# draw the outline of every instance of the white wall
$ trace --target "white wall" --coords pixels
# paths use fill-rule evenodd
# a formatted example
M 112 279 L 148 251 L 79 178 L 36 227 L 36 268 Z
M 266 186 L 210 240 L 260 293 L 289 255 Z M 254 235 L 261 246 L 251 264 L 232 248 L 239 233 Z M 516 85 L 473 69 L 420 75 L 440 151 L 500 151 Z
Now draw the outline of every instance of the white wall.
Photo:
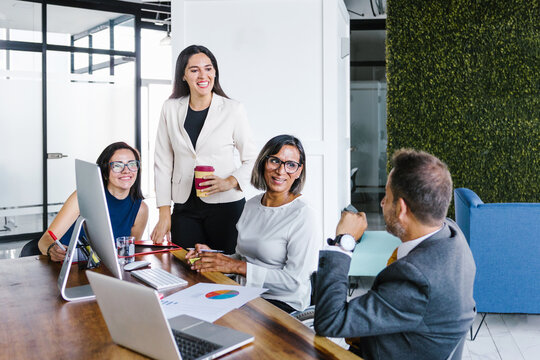
M 342 57 L 342 36 L 347 51 L 349 33 L 347 12 L 341 0 L 180 0 L 172 2 L 172 29 L 173 59 L 186 46 L 197 43 L 206 46 L 217 56 L 222 86 L 229 96 L 244 103 L 259 147 L 274 135 L 289 133 L 301 138 L 307 153 L 307 180 L 304 195 L 318 214 L 325 236 L 333 236 L 340 211 L 350 201 L 349 184 L 349 56 Z M 254 191 L 248 191 L 247 197 L 253 196 Z

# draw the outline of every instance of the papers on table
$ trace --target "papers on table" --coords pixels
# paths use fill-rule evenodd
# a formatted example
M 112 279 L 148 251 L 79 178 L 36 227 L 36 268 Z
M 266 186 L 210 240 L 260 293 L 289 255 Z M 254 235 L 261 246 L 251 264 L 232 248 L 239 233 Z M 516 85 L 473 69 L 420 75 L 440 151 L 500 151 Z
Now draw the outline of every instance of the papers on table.
M 169 319 L 179 315 L 186 314 L 206 321 L 213 322 L 230 311 L 239 307 L 259 296 L 267 290 L 263 288 L 257 288 L 234 285 L 223 285 L 211 283 L 199 283 L 186 289 L 175 293 L 162 299 L 161 304 L 167 318 Z

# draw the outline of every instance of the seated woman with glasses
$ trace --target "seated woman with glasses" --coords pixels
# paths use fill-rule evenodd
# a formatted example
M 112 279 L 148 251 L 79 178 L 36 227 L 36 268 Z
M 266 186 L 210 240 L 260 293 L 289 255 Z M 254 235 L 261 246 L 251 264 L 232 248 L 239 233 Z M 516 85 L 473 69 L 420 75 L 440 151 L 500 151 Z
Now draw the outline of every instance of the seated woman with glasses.
M 305 203 L 300 194 L 305 181 L 305 166 L 306 156 L 301 142 L 295 137 L 288 135 L 279 135 L 268 141 L 259 154 L 252 172 L 251 184 L 257 188 L 266 192 L 249 199 L 237 224 L 238 236 L 236 253 L 230 256 L 215 252 L 211 252 L 208 246 L 196 243 L 195 249 L 188 252 L 185 258 L 193 260 L 192 269 L 202 272 L 217 271 L 238 275 L 238 280 L 242 285 L 268 288 L 262 297 L 287 312 L 305 309 L 310 303 L 311 288 L 310 275 L 317 268 L 318 252 L 322 242 L 313 210 Z
M 121 236 L 134 236 L 136 240 L 140 240 L 148 219 L 148 206 L 142 202 L 143 197 L 141 189 L 140 159 L 139 152 L 124 142 L 116 142 L 106 147 L 96 161 L 99 166 L 105 188 L 105 192 L 114 238 Z M 67 250 L 76 220 L 79 215 L 79 211 L 76 191 L 70 195 L 49 227 L 39 240 L 38 246 L 42 254 L 50 256 L 52 261 L 63 261 L 66 251 L 56 245 L 53 236 L 58 238 Z

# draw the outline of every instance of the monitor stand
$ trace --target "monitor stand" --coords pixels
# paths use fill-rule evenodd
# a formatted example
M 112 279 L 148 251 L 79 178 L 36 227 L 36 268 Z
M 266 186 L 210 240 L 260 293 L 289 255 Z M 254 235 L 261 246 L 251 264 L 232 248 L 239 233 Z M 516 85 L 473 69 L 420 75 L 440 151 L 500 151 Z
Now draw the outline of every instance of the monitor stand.
M 64 301 L 78 301 L 95 299 L 95 296 L 89 284 L 85 285 L 72 287 L 68 288 L 66 287 L 69 274 L 73 260 L 73 257 L 75 253 L 81 228 L 85 220 L 83 217 L 79 216 L 75 224 L 74 228 L 66 254 L 57 283 Z

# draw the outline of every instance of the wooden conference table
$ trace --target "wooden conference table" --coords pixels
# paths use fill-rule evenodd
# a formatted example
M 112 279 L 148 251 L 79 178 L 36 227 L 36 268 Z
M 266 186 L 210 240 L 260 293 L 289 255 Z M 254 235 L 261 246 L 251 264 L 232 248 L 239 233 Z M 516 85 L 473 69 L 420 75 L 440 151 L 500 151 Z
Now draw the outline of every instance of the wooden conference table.
M 0 359 L 141 359 L 146 357 L 113 343 L 96 301 L 64 302 L 57 287 L 57 278 L 60 271 L 60 264 L 51 262 L 43 255 L 9 260 L 0 260 Z M 258 298 L 220 318 L 215 323 L 254 335 L 254 342 L 222 357 L 224 359 L 360 359 L 324 337 L 316 336 L 311 330 L 289 315 L 262 299 Z M 232 280 L 220 273 L 209 273 L 203 276 L 189 269 L 183 261 L 185 250 L 138 256 L 137 260 L 148 260 L 155 267 L 160 267 L 187 280 L 190 286 L 199 282 L 213 282 L 225 284 L 237 284 Z M 79 271 L 74 264 L 68 280 L 68 287 L 88 283 L 84 271 Z M 106 267 L 100 266 L 96 271 L 110 275 Z M 123 279 L 136 282 L 126 271 Z M 163 292 L 168 296 L 179 288 Z

